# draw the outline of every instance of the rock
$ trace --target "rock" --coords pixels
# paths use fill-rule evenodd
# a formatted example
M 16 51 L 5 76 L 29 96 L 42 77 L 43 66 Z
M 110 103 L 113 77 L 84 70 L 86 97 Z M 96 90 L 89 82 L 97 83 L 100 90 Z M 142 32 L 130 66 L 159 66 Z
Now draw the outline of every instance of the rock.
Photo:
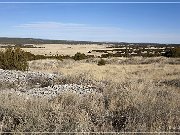
M 58 76 L 57 74 L 51 74 L 39 72 L 30 72 L 32 71 L 24 72 L 12 70 L 4 70 L 0 69 L 0 83 L 3 84 L 13 85 L 15 86 L 10 88 L 12 89 L 1 90 L 1 92 L 14 93 L 15 91 L 18 95 L 27 97 L 27 98 L 31 97 L 50 98 L 54 97 L 64 92 L 70 91 L 71 92 L 76 93 L 81 95 L 93 92 L 97 92 L 96 87 L 94 87 L 91 85 L 85 85 L 87 86 L 72 83 L 72 84 L 53 85 L 53 81 L 54 80 L 63 76 L 62 75 Z

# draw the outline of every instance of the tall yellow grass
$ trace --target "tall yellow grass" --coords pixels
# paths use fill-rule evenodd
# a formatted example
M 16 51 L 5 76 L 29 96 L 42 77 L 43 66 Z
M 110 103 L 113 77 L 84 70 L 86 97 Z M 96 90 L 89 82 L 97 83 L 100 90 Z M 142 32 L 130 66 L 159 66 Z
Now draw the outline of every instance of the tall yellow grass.
M 64 78 L 61 80 L 56 80 L 58 84 L 65 83 L 80 83 L 85 84 L 85 83 L 94 85 L 99 91 L 99 93 L 91 93 L 82 96 L 74 93 L 67 92 L 62 94 L 51 100 L 33 98 L 35 99 L 28 99 L 20 97 L 15 94 L 0 94 L 0 118 L 3 113 L 4 114 L 1 121 L 2 127 L 1 131 L 11 131 L 16 132 L 21 131 L 23 132 L 28 131 L 33 132 L 37 131 L 58 132 L 179 132 L 180 114 L 180 91 L 179 93 L 180 67 L 179 63 L 174 65 L 166 63 L 152 62 L 144 64 L 125 64 L 113 63 L 102 66 L 98 66 L 96 62 L 66 60 L 62 61 L 52 60 L 39 60 L 30 62 L 30 70 L 35 71 L 64 74 Z M 19 121 L 18 125 L 16 121 Z

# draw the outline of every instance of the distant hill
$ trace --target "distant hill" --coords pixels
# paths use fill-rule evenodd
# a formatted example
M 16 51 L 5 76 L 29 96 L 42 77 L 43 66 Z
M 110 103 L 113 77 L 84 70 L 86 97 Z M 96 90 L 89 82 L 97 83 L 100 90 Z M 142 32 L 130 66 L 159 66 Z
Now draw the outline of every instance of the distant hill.
M 144 46 L 148 45 L 157 46 L 180 46 L 180 44 L 170 44 L 166 45 L 168 44 L 151 43 L 135 43 L 119 42 L 101 42 L 85 41 L 81 41 L 65 40 L 52 40 L 44 39 L 28 38 L 12 38 L 4 37 L 0 37 L 0 44 L 13 44 L 17 45 L 28 44 L 97 44 L 101 45 L 103 44 L 120 45 L 131 45 Z
M 53 40 L 43 39 L 27 38 L 12 38 L 4 37 L 0 37 L 0 44 L 94 44 L 94 43 L 98 44 L 102 44 L 102 42 L 98 42 L 84 41 L 80 41 L 64 40 Z

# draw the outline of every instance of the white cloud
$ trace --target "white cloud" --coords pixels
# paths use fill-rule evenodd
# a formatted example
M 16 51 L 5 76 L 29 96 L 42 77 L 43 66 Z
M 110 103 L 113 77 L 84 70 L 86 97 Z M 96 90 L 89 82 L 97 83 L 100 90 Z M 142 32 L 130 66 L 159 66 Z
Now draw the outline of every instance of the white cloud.
M 180 34 L 174 33 L 165 33 L 159 32 L 159 33 L 150 31 L 152 32 L 137 30 L 126 30 L 118 28 L 120 27 L 104 26 L 93 26 L 85 24 L 70 23 L 52 22 L 32 22 L 34 23 L 21 24 L 17 26 L 14 27 L 16 32 L 19 33 L 19 36 L 24 37 L 44 38 L 53 39 L 57 39 L 78 40 L 83 40 L 104 41 L 116 41 L 137 42 L 180 42 L 179 40 L 180 38 Z
M 72 28 L 70 27 L 74 28 L 84 26 L 83 24 L 68 23 L 51 22 L 32 22 L 34 23 L 21 24 L 15 27 L 20 28 L 24 28 L 39 29 L 45 29 L 49 30 L 50 29 L 65 28 Z
M 122 35 L 125 31 L 119 28 L 115 27 L 96 26 L 92 26 L 85 24 L 70 23 L 52 22 L 32 22 L 34 23 L 21 24 L 14 27 L 17 30 L 24 34 L 23 37 L 24 37 L 25 33 L 27 37 L 29 36 L 34 37 L 34 36 L 42 38 L 60 39 L 77 40 L 93 40 L 106 41 L 110 40 L 112 41 L 117 39 L 117 36 Z
M 94 35 L 99 34 L 118 34 L 118 33 L 123 30 L 118 29 L 120 28 L 110 27 L 103 27 L 91 26 L 83 24 L 69 23 L 52 22 L 36 22 L 32 23 L 22 24 L 14 27 L 21 29 L 25 29 L 37 31 L 37 30 L 40 31 L 54 32 L 67 33 L 67 31 L 70 35 L 71 31 L 73 33 L 81 34 L 80 33 L 86 34 L 90 34 Z

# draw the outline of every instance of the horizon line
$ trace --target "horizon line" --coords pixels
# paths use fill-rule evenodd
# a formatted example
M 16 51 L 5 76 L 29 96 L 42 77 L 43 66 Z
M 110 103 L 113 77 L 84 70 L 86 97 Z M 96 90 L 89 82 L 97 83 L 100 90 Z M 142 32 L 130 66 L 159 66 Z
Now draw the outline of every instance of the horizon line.
M 51 41 L 57 40 L 62 41 L 66 41 L 70 42 L 68 41 L 72 42 L 70 41 L 79 42 L 93 42 L 106 43 L 104 42 L 109 43 L 132 43 L 132 44 L 136 43 L 134 44 L 139 43 L 144 43 L 148 44 L 148 43 L 152 44 L 150 43 L 155 44 L 180 44 L 180 42 L 175 43 L 171 42 L 155 42 L 141 41 L 137 42 L 139 41 L 135 42 L 137 41 L 107 41 L 103 40 L 105 41 L 101 40 L 103 41 L 99 40 L 83 40 L 69 39 L 51 39 L 47 38 L 35 37 L 16 37 L 12 36 L 8 37 L 4 36 L 0 36 L 0 40 L 2 38 L 12 38 L 27 39 L 33 39 L 37 40 L 35 39 L 39 40 L 37 39 L 42 40 L 53 40 Z
M 50 2 L 51 1 L 47 2 L 46 1 L 42 2 L 44 1 L 40 2 L 41 1 L 37 2 L 36 1 L 28 2 L 23 2 L 18 1 L 14 2 L 0 2 L 0 4 L 180 4 L 180 2 L 174 2 L 176 1 L 172 2 L 139 2 L 141 1 L 133 2 L 114 2 L 116 1 L 108 2 L 103 1 L 105 2 L 89 2 L 91 1 L 84 2 L 86 1 L 82 2 L 77 1 L 75 2 L 54 2 L 56 1 L 52 2 L 54 1 Z

